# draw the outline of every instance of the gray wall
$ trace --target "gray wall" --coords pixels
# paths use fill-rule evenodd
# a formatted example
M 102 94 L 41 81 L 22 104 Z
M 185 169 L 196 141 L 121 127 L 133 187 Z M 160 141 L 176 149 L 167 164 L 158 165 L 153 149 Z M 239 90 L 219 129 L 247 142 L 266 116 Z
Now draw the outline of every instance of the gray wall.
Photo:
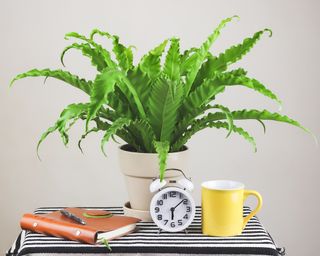
M 79 91 L 50 78 L 44 87 L 42 78 L 28 79 L 17 82 L 12 90 L 8 88 L 9 81 L 16 74 L 36 67 L 62 68 L 58 58 L 61 51 L 69 42 L 63 40 L 64 33 L 74 31 L 87 34 L 96 27 L 118 34 L 125 43 L 137 45 L 137 58 L 165 38 L 175 35 L 182 38 L 182 48 L 199 45 L 222 18 L 237 14 L 241 16 L 241 20 L 228 25 L 211 51 L 216 53 L 260 29 L 270 26 L 275 34 L 271 39 L 265 36 L 240 64 L 248 70 L 250 75 L 260 79 L 281 97 L 284 103 L 282 112 L 297 119 L 316 134 L 320 132 L 319 111 L 319 27 L 320 21 L 318 1 L 305 0 L 231 1 L 172 1 L 168 0 L 156 1 L 42 1 L 31 0 L 27 1 L 0 1 L 0 110 L 0 217 L 0 252 L 6 250 L 19 232 L 18 222 L 22 214 L 41 206 L 98 206 L 119 205 L 127 199 L 124 184 L 118 169 L 116 149 L 117 145 L 111 142 L 107 147 L 108 158 L 103 157 L 99 147 L 100 136 L 91 136 L 83 143 L 85 154 L 81 154 L 76 145 L 77 139 L 84 130 L 83 124 L 76 124 L 71 133 L 71 140 L 68 150 L 63 146 L 57 133 L 51 136 L 43 143 L 41 150 L 42 162 L 37 159 L 35 151 L 36 143 L 41 133 L 55 121 L 63 107 L 72 102 L 88 101 L 86 97 Z M 298 129 L 284 124 L 268 123 L 265 136 L 260 125 L 254 122 L 248 122 L 243 125 L 256 136 L 259 151 L 254 154 L 249 144 L 235 135 L 225 140 L 226 131 L 206 130 L 196 135 L 188 144 L 191 148 L 190 173 L 194 178 L 196 189 L 195 196 L 199 204 L 199 184 L 205 180 L 223 178 L 243 181 L 247 187 L 261 192 L 264 198 L 264 205 L 260 215 L 261 220 L 280 246 L 287 246 L 288 255 L 316 255 L 318 251 L 319 217 L 319 151 L 310 136 Z M 254 92 L 240 88 L 232 88 L 218 101 L 233 108 L 268 108 L 273 111 L 279 110 L 277 105 Z M 76 51 L 70 51 L 65 60 L 70 71 L 92 79 L 95 73 L 89 62 Z

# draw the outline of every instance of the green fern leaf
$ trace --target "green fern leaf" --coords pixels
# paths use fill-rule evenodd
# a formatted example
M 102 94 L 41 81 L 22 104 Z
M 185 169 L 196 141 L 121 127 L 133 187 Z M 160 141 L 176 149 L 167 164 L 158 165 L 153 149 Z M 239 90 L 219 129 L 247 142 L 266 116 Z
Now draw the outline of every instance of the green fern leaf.
M 141 100 L 141 102 L 147 102 L 149 98 L 152 86 L 151 85 L 152 82 L 151 81 L 147 75 L 147 74 L 141 71 L 140 68 L 137 68 L 133 70 L 129 70 L 127 73 L 128 80 L 129 80 L 137 92 L 138 95 Z
M 244 39 L 242 43 L 237 45 L 233 46 L 225 51 L 225 52 L 220 54 L 218 57 L 214 57 L 212 62 L 211 63 L 211 69 L 215 71 L 225 71 L 227 68 L 227 66 L 238 61 L 245 55 L 249 52 L 265 32 L 268 32 L 270 37 L 272 36 L 272 31 L 269 29 L 265 29 L 255 33 L 251 38 L 248 38 Z
M 201 118 L 203 119 L 195 120 L 192 125 L 179 139 L 172 147 L 175 148 L 180 148 L 187 143 L 188 140 L 196 133 L 206 128 L 216 128 L 218 129 L 223 128 L 229 130 L 229 124 L 226 122 L 215 121 L 215 122 L 206 119 L 208 118 Z M 256 150 L 256 145 L 255 141 L 253 137 L 249 135 L 250 134 L 240 127 L 233 125 L 232 130 L 232 131 L 237 133 L 243 137 L 249 142 L 253 145 L 255 152 Z
M 90 36 L 90 40 L 94 40 L 94 36 L 97 34 L 101 36 L 104 36 L 108 38 L 108 39 L 112 39 L 112 35 L 109 33 L 105 31 L 101 31 L 101 30 L 95 28 L 95 29 L 92 30 Z
M 138 114 L 139 112 L 139 117 L 145 120 L 146 120 L 146 114 L 144 108 L 137 92 L 130 80 L 129 81 L 128 77 L 123 75 L 123 73 L 122 72 L 121 82 L 119 83 L 119 87 L 121 88 L 123 92 L 126 92 L 126 89 L 128 89 L 132 96 L 132 97 L 137 109 Z
M 242 68 L 238 68 L 233 70 L 232 70 L 228 72 L 230 75 L 239 76 L 245 76 L 247 75 L 247 71 Z
M 266 127 L 264 123 L 264 122 L 259 119 L 256 120 L 262 125 L 264 133 L 266 133 Z
M 64 39 L 67 40 L 71 39 L 69 38 L 74 38 L 79 39 L 83 41 L 88 41 L 89 39 L 85 37 L 86 36 L 80 34 L 76 32 L 70 32 L 66 34 L 65 35 Z
M 164 173 L 165 173 L 167 159 L 170 148 L 170 143 L 167 141 L 153 141 L 154 146 L 157 153 L 158 153 L 159 163 L 160 181 L 162 181 L 164 177 Z
M 97 29 L 95 29 L 91 32 L 90 39 L 93 40 L 94 36 L 94 35 L 98 34 L 101 36 L 106 36 L 108 39 L 112 39 L 113 43 L 113 51 L 118 61 L 119 65 L 122 69 L 122 70 L 126 71 L 133 68 L 133 58 L 132 47 L 134 46 L 126 47 L 119 43 L 119 37 L 115 35 L 112 35 L 107 32 L 101 31 Z
M 191 90 L 192 91 L 206 79 L 211 78 L 214 73 L 219 71 L 220 72 L 225 71 L 229 65 L 234 63 L 240 60 L 245 55 L 249 52 L 265 32 L 269 32 L 271 37 L 272 33 L 271 29 L 265 29 L 255 33 L 251 38 L 247 38 L 240 44 L 233 46 L 222 53 L 218 57 L 212 56 L 209 52 L 207 61 L 202 65 L 198 73 Z M 246 75 L 245 73 L 241 75 Z
M 139 95 L 138 94 L 138 90 L 136 90 L 135 85 L 131 83 L 131 82 L 124 74 L 120 72 L 120 76 L 119 80 L 117 84 L 117 88 L 115 89 L 114 93 L 110 94 L 110 100 L 112 97 L 112 102 L 117 104 L 116 107 L 120 107 L 123 110 L 127 111 L 125 115 L 126 116 L 133 116 L 145 119 L 145 112 Z M 123 113 L 121 110 L 120 114 Z
M 112 122 L 116 120 L 118 117 L 118 113 L 115 113 L 117 112 L 109 108 L 105 108 L 101 107 L 99 114 L 100 117 L 107 120 Z
M 215 83 L 219 85 L 224 85 L 228 86 L 237 85 L 241 85 L 252 89 L 269 98 L 276 101 L 281 105 L 282 103 L 274 93 L 268 89 L 261 83 L 258 80 L 249 78 L 245 76 L 241 75 L 237 75 L 236 76 L 234 72 L 224 72 L 226 73 L 222 73 L 216 74 Z
M 107 130 L 110 126 L 110 124 L 106 122 L 101 121 L 99 118 L 95 118 L 94 120 L 96 123 L 96 127 L 94 127 L 84 133 L 81 137 L 78 142 L 78 147 L 83 154 L 83 150 L 81 146 L 82 141 L 91 133 L 95 132 L 103 131 Z M 113 111 L 109 109 L 105 109 L 101 108 L 100 115 L 100 117 L 111 121 L 114 121 L 115 115 Z
M 292 119 L 285 115 L 281 115 L 277 113 L 272 113 L 267 110 L 260 111 L 258 110 L 242 110 L 238 111 L 232 111 L 231 113 L 235 121 L 236 120 L 243 120 L 254 119 L 259 121 L 264 120 L 269 120 L 287 123 L 294 126 L 298 127 L 309 133 L 310 133 L 310 131 L 304 127 L 298 122 Z
M 132 121 L 131 119 L 121 117 L 119 118 L 111 124 L 111 126 L 107 129 L 105 134 L 103 138 L 102 137 L 101 145 L 101 149 L 104 154 L 105 156 L 106 154 L 104 150 L 104 146 L 106 142 L 108 142 L 112 135 L 115 135 L 119 129 L 120 130 L 124 128 L 124 127 L 129 125 Z
M 127 98 L 122 92 L 119 88 L 116 87 L 114 91 L 114 94 L 109 94 L 108 97 L 108 105 L 116 112 L 118 116 L 121 116 L 131 118 L 134 116 L 134 112 L 130 106 L 131 105 Z
M 158 140 L 165 141 L 170 141 L 172 137 L 176 122 L 177 118 L 177 111 L 180 106 L 183 93 L 183 87 L 180 85 L 171 84 L 170 81 L 160 78 L 154 83 L 148 104 L 149 116 L 149 121 L 155 133 Z M 176 86 L 175 92 L 176 90 L 175 96 L 172 95 L 172 91 L 171 86 Z
M 220 105 L 216 104 L 218 105 L 214 105 L 213 108 L 216 108 L 221 110 L 225 115 L 227 120 L 228 126 L 229 131 L 226 137 L 229 137 L 231 133 L 233 130 L 233 126 L 234 126 L 232 113 L 230 111 L 227 107 Z
M 109 68 L 115 68 L 117 67 L 116 63 L 112 60 L 110 53 L 99 44 L 95 43 L 92 39 L 86 38 L 86 37 L 75 32 L 70 32 L 65 35 L 65 39 L 67 40 L 70 38 L 74 38 L 79 39 L 88 43 L 94 47 L 101 55 Z
M 240 127 L 234 126 L 232 130 L 240 135 L 251 144 L 254 150 L 254 152 L 257 152 L 257 148 L 255 140 L 249 133 L 242 128 Z
M 10 84 L 10 86 L 12 86 L 14 82 L 20 79 L 28 77 L 40 77 L 42 76 L 47 78 L 48 77 L 52 77 L 70 84 L 71 85 L 83 91 L 88 94 L 90 94 L 91 93 L 92 83 L 91 81 L 86 81 L 85 79 L 81 79 L 77 76 L 72 74 L 69 72 L 61 70 L 56 70 L 44 69 L 42 70 L 35 69 L 22 73 L 13 78 Z
M 86 132 L 88 129 L 88 125 L 89 121 L 95 117 L 97 112 L 103 104 L 108 104 L 108 95 L 115 90 L 116 82 L 121 90 L 129 89 L 129 91 L 132 95 L 136 105 L 139 113 L 142 119 L 145 119 L 145 113 L 142 104 L 136 91 L 130 82 L 127 78 L 121 71 L 114 69 L 106 69 L 105 71 L 97 76 L 94 82 L 94 86 L 91 97 L 91 101 L 88 113 L 86 125 Z
M 205 113 L 205 111 L 206 111 L 212 108 L 212 106 L 210 105 L 203 105 L 200 107 L 191 109 L 188 111 L 180 111 L 177 124 L 176 124 L 173 138 L 172 143 L 173 144 L 178 140 L 193 121 L 199 116 Z M 172 148 L 173 151 L 178 151 L 181 149 L 179 148 Z
M 179 39 L 177 38 L 173 38 L 169 41 L 171 41 L 171 45 L 168 51 L 164 65 L 164 67 L 163 71 L 171 81 L 179 82 L 180 78 L 180 48 Z
M 213 72 L 212 68 L 211 67 L 211 62 L 213 58 L 211 54 L 209 52 L 208 55 L 207 59 L 201 66 L 191 87 L 189 94 L 192 92 L 206 80 L 208 80 L 214 78 L 216 74 L 216 72 Z
M 130 125 L 130 131 L 133 131 L 135 135 L 136 138 L 138 138 L 138 141 L 140 145 L 143 145 L 143 147 L 145 150 L 145 152 L 149 152 L 150 153 L 155 152 L 155 148 L 154 147 L 153 142 L 156 138 L 153 130 L 151 126 L 147 121 L 143 120 L 134 120 Z
M 263 110 L 263 111 L 252 109 L 254 110 L 249 110 L 243 109 L 245 110 L 233 111 L 231 113 L 234 121 L 235 120 L 249 120 L 251 119 L 256 120 L 260 122 L 262 120 L 268 120 L 286 123 L 300 128 L 309 133 L 310 133 L 310 131 L 304 127 L 298 122 L 292 119 L 285 115 L 281 115 L 278 113 L 274 113 L 267 111 L 269 110 Z M 210 113 L 205 117 L 204 118 L 208 121 L 210 122 L 227 119 L 225 113 L 219 112 L 215 112 L 217 113 Z
M 96 123 L 96 127 L 93 128 L 88 131 L 84 134 L 82 136 L 78 142 L 78 146 L 82 153 L 81 143 L 83 139 L 84 140 L 88 134 L 93 133 L 91 132 L 106 131 L 112 125 L 110 124 L 102 121 L 98 118 L 93 119 Z M 140 146 L 135 140 L 133 134 L 132 135 L 129 131 L 128 132 L 129 128 L 128 126 L 128 130 L 117 130 L 116 135 L 120 138 L 127 143 L 132 146 L 140 152 L 142 152 L 141 148 L 140 150 Z M 109 112 L 106 119 L 110 120 L 115 121 L 113 114 L 112 112 L 111 117 L 109 116 L 110 112 L 106 111 Z M 100 117 L 105 118 L 105 110 L 103 110 L 103 114 Z M 113 136 L 115 135 L 111 135 L 111 139 Z M 102 112 L 101 110 L 100 113 Z
M 113 51 L 115 54 L 118 61 L 119 65 L 124 71 L 128 71 L 128 70 L 133 68 L 133 55 L 131 47 L 128 47 L 128 48 L 123 45 L 119 43 L 119 37 L 117 36 L 113 36 L 113 42 L 114 48 L 113 46 Z
M 215 79 L 208 79 L 210 80 L 205 80 L 202 85 L 198 87 L 185 98 L 183 105 L 183 109 L 187 112 L 188 112 L 207 104 L 219 93 L 223 92 L 225 88 L 225 86 L 224 85 L 220 85 L 215 82 Z
M 41 159 L 39 153 L 39 148 L 41 144 L 47 137 L 47 136 L 57 130 L 58 128 L 57 124 L 53 125 L 53 126 L 48 128 L 41 136 L 39 142 L 38 140 L 37 149 L 37 155 L 39 160 Z
M 88 125 L 91 119 L 93 119 L 96 115 L 96 114 L 102 106 L 102 105 L 107 103 L 109 93 L 110 93 L 114 90 L 116 82 L 118 81 L 120 76 L 120 72 L 116 70 L 108 69 L 102 73 L 96 76 L 96 78 L 94 82 L 94 85 L 90 99 L 90 104 L 87 117 L 86 126 L 86 131 L 88 131 Z
M 190 68 L 187 72 L 186 81 L 185 95 L 188 95 L 198 72 L 200 68 L 207 56 L 211 46 L 213 44 L 220 34 L 220 32 L 225 26 L 225 25 L 233 20 L 233 18 L 237 17 L 239 16 L 234 16 L 223 20 L 210 36 L 207 39 L 202 45 L 194 54 L 190 56 L 190 60 L 188 65 L 185 65 Z
M 198 49 L 198 48 L 193 47 L 189 49 L 184 51 L 184 52 L 180 57 L 180 71 L 181 75 L 186 76 L 188 72 L 192 67 L 193 64 L 195 60 L 193 58 L 197 56 L 190 57 L 196 53 Z
M 85 134 L 81 135 L 81 137 L 78 142 L 78 147 L 80 150 L 82 154 L 83 152 L 83 150 L 81 146 L 82 141 L 91 133 L 93 132 L 97 132 L 101 131 L 97 128 L 95 127 L 93 128 L 92 128 L 84 133 Z
M 206 62 L 203 63 L 193 83 L 191 88 L 190 93 L 192 92 L 206 80 L 208 80 L 214 78 L 218 72 L 213 68 L 214 64 L 214 57 L 209 53 L 208 52 L 208 57 L 206 61 Z M 228 72 L 231 74 L 237 76 L 244 76 L 248 73 L 243 68 L 239 68 Z
M 255 153 L 257 150 L 257 148 L 255 140 L 249 133 L 242 128 L 237 126 L 233 125 L 232 131 L 240 135 L 251 144 Z M 217 122 L 210 123 L 209 125 L 210 129 L 212 127 L 214 127 L 218 129 L 222 128 L 227 129 L 229 129 L 229 124 L 224 122 L 217 121 Z
M 102 243 L 103 243 L 106 248 L 111 252 L 112 250 L 112 248 L 111 248 L 107 239 L 104 238 L 100 240 L 101 242 Z
M 168 40 L 166 40 L 163 42 L 158 46 L 152 50 L 147 54 L 143 56 L 139 64 L 139 68 L 140 68 L 142 72 L 146 73 L 150 79 L 154 80 L 155 79 L 159 76 L 161 69 L 161 57 L 165 49 Z
M 57 130 L 58 130 L 60 134 L 63 141 L 64 145 L 68 145 L 69 138 L 67 132 L 74 123 L 75 120 L 79 119 L 82 115 L 86 113 L 88 108 L 88 104 L 78 103 L 80 104 L 72 104 L 68 106 L 64 109 L 60 115 L 59 119 L 56 122 L 52 127 L 48 128 L 48 130 L 42 134 L 40 139 L 37 145 L 37 153 L 39 158 L 40 158 L 38 152 L 39 152 L 39 148 L 41 144 L 46 138 L 48 135 Z
M 91 61 L 92 65 L 96 67 L 98 71 L 101 71 L 108 66 L 100 52 L 90 46 L 90 44 L 86 43 L 81 44 L 75 43 L 74 43 L 71 45 L 66 47 L 63 51 L 60 58 L 62 65 L 65 66 L 64 61 L 64 57 L 67 52 L 71 49 L 76 49 L 81 51 L 83 55 L 91 59 Z
M 117 86 L 114 91 L 114 92 L 108 95 L 108 105 L 116 111 L 120 116 L 133 117 L 132 116 L 145 118 L 144 108 L 141 102 L 146 102 L 149 97 L 149 93 L 151 88 L 149 78 L 137 68 L 135 71 L 129 70 L 126 75 L 120 75 L 120 79 Z
M 140 143 L 140 140 L 135 137 L 133 132 L 131 132 L 130 128 L 130 124 L 128 128 L 127 126 L 127 129 L 118 130 L 117 132 L 117 136 L 121 138 L 124 141 L 131 146 L 138 152 L 145 152 L 145 151 Z

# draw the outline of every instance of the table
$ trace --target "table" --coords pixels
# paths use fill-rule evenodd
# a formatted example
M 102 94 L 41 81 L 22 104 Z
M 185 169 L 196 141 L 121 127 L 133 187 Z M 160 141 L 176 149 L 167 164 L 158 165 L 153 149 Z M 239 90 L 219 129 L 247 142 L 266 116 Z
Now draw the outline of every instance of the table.
M 152 222 L 141 222 L 137 224 L 137 230 L 129 235 L 110 241 L 109 244 L 113 251 L 111 251 L 103 245 L 94 245 L 84 244 L 74 241 L 69 241 L 62 238 L 51 237 L 27 231 L 22 231 L 19 236 L 8 251 L 6 256 L 37 255 L 63 255 L 61 254 L 76 255 L 82 254 L 91 255 L 105 255 L 109 253 L 113 255 L 171 255 L 198 255 L 202 254 L 219 255 L 284 255 L 283 251 L 276 246 L 272 238 L 260 222 L 257 217 L 253 217 L 248 223 L 242 234 L 234 237 L 211 237 L 202 235 L 201 230 L 201 208 L 197 206 L 195 218 L 192 223 L 188 228 L 188 233 L 182 232 L 175 233 L 159 232 L 157 226 Z M 83 207 L 87 209 L 96 209 L 107 210 L 120 215 L 124 213 L 121 207 Z M 35 210 L 35 214 L 42 214 L 61 209 L 65 207 L 42 207 Z M 244 216 L 250 212 L 250 208 L 244 206 Z

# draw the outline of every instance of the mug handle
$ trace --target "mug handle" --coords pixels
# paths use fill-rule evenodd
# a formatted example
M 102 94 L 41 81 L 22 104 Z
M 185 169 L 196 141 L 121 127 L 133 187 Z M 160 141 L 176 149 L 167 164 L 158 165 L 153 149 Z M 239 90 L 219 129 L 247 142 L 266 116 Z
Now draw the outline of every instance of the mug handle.
M 259 192 L 252 190 L 244 190 L 244 202 L 247 198 L 247 197 L 251 195 L 256 197 L 258 201 L 255 209 L 251 211 L 251 213 L 247 215 L 247 216 L 243 218 L 243 229 L 244 229 L 249 220 L 261 209 L 262 205 L 262 197 Z

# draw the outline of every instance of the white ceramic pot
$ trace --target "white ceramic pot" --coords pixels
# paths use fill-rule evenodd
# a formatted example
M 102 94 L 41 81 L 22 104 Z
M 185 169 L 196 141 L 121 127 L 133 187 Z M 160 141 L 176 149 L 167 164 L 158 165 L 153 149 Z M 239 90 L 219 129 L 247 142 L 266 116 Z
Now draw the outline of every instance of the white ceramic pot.
M 154 178 L 159 177 L 159 162 L 157 153 L 146 153 L 134 152 L 130 146 L 127 144 L 119 147 L 119 160 L 120 168 L 125 177 L 126 185 L 130 203 L 132 209 L 145 211 L 149 211 L 150 202 L 153 195 L 150 191 L 149 187 Z M 186 146 L 184 151 L 169 153 L 167 160 L 167 168 L 177 168 L 183 170 L 186 174 L 189 150 Z M 181 176 L 179 172 L 169 171 L 165 173 L 165 178 L 169 179 Z

